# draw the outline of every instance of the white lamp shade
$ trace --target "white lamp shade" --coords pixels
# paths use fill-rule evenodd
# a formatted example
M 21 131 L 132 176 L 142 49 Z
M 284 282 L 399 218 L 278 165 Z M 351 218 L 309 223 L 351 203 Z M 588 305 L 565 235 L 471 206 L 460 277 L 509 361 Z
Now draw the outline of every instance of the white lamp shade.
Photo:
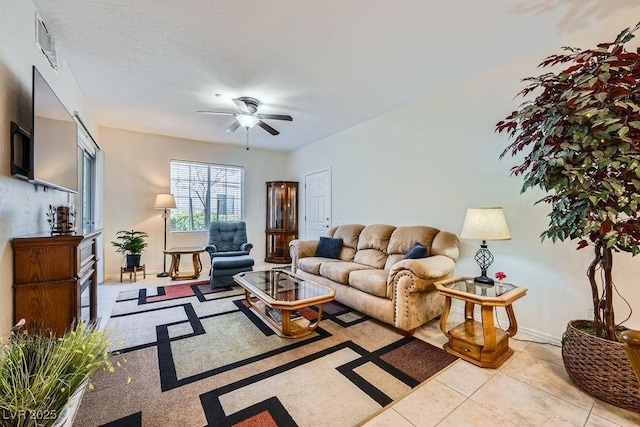
M 469 208 L 467 210 L 462 230 L 460 237 L 464 239 L 479 240 L 507 240 L 511 239 L 509 230 L 502 207 L 488 207 L 486 208 Z
M 159 193 L 156 197 L 154 208 L 159 209 L 171 209 L 176 208 L 176 203 L 175 199 L 173 195 L 168 193 Z
M 236 116 L 237 121 L 242 125 L 240 126 L 242 126 L 246 128 L 251 128 L 255 126 L 258 122 L 260 120 L 256 117 L 252 115 L 246 114 L 240 114 Z

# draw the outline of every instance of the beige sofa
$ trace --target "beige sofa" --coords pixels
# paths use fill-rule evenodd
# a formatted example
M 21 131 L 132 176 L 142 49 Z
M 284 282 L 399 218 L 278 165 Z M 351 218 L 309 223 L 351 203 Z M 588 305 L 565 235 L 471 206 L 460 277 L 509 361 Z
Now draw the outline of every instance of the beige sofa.
M 336 290 L 335 300 L 412 335 L 416 327 L 442 314 L 444 298 L 438 294 L 433 282 L 451 277 L 459 254 L 459 243 L 457 235 L 426 226 L 411 226 L 397 227 L 389 225 L 376 224 L 367 226 L 361 225 L 344 225 L 331 228 L 326 237 L 343 238 L 343 243 L 338 259 L 315 257 L 318 240 L 310 241 L 295 240 L 290 243 L 290 252 L 292 260 L 292 271 L 300 276 Z M 404 255 L 418 242 L 427 248 L 427 257 L 418 259 L 403 259 Z

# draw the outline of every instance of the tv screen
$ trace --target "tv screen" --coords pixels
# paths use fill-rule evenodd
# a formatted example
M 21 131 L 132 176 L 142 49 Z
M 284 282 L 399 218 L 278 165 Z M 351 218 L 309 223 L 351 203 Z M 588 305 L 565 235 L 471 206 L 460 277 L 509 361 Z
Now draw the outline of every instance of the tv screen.
M 78 160 L 77 125 L 73 118 L 37 69 L 33 66 L 33 128 L 31 134 L 33 153 L 33 169 L 30 179 L 32 183 L 75 193 L 78 191 Z

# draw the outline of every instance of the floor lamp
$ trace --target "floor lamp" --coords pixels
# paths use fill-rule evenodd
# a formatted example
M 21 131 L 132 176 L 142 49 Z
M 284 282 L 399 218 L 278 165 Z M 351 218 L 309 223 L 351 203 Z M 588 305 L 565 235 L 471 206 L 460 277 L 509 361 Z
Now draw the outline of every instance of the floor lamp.
M 168 209 L 176 208 L 176 204 L 175 199 L 173 195 L 168 193 L 159 193 L 156 197 L 154 208 L 159 209 L 164 209 L 162 216 L 164 220 L 164 249 L 166 252 L 167 246 L 167 219 L 169 215 Z M 166 277 L 170 275 L 166 270 L 166 255 L 163 251 L 163 271 L 157 274 L 157 277 Z

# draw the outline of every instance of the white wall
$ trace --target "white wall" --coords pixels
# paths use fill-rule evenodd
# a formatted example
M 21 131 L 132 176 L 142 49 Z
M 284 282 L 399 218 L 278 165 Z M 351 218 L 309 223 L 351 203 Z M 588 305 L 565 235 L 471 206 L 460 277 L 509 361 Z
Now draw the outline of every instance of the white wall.
M 65 105 L 69 111 L 78 111 L 91 128 L 94 122 L 83 96 L 66 64 L 56 73 L 35 43 L 35 7 L 30 1 L 20 0 L 3 0 L 0 4 L 0 272 L 0 336 L 12 326 L 13 318 L 13 254 L 10 241 L 14 237 L 49 231 L 45 214 L 50 204 L 57 205 L 73 202 L 73 197 L 64 192 L 53 190 L 44 191 L 26 182 L 10 176 L 10 122 L 14 121 L 25 129 L 31 129 L 31 92 L 32 66 L 35 65 Z
M 105 276 L 116 276 L 125 259 L 110 245 L 117 231 L 134 229 L 147 232 L 149 245 L 141 258 L 148 272 L 161 272 L 163 264 L 163 227 L 162 210 L 153 209 L 156 194 L 170 192 L 170 160 L 180 160 L 244 166 L 245 217 L 249 242 L 254 245 L 251 255 L 258 261 L 265 260 L 266 182 L 286 178 L 286 154 L 256 149 L 247 150 L 238 147 L 102 127 L 100 132 L 102 148 L 105 152 Z M 172 233 L 168 231 L 166 247 L 207 245 L 208 232 Z M 207 273 L 210 267 L 209 256 L 205 253 L 201 257 L 204 269 L 203 276 Z M 186 260 L 185 271 L 191 269 L 190 260 Z M 171 260 L 168 256 L 167 269 Z
M 506 136 L 494 134 L 494 126 L 522 101 L 514 95 L 522 88 L 520 78 L 541 73 L 536 67 L 543 57 L 564 45 L 590 46 L 597 42 L 613 40 L 620 30 L 638 21 L 640 8 L 636 8 L 631 19 L 629 13 L 579 33 L 571 40 L 513 64 L 500 64 L 491 72 L 464 83 L 444 88 L 437 94 L 390 112 L 291 153 L 288 158 L 290 178 L 303 182 L 305 175 L 326 167 L 332 169 L 332 223 L 386 223 L 394 225 L 424 224 L 459 234 L 467 207 L 503 206 L 511 231 L 512 241 L 488 242 L 496 260 L 489 271 L 490 276 L 500 269 L 506 273 L 509 281 L 528 288 L 528 295 L 514 305 L 520 328 L 558 342 L 568 320 L 587 317 L 590 304 L 590 290 L 585 273 L 592 254 L 588 249 L 575 252 L 576 242 L 540 243 L 539 234 L 546 229 L 548 206 L 534 204 L 543 194 L 536 190 L 519 196 L 522 179 L 509 176 L 510 167 L 516 164 L 515 158 L 497 159 L 507 143 Z M 615 256 L 614 276 L 618 289 L 636 310 L 627 326 L 640 327 L 640 291 L 635 282 L 640 272 L 640 257 L 634 259 L 624 254 Z M 461 258 L 456 267 L 456 275 L 477 275 L 479 270 L 473 258 L 479 242 L 461 241 Z M 622 321 L 629 311 L 619 298 L 617 320 Z M 304 188 L 302 188 L 300 218 L 304 218 Z

